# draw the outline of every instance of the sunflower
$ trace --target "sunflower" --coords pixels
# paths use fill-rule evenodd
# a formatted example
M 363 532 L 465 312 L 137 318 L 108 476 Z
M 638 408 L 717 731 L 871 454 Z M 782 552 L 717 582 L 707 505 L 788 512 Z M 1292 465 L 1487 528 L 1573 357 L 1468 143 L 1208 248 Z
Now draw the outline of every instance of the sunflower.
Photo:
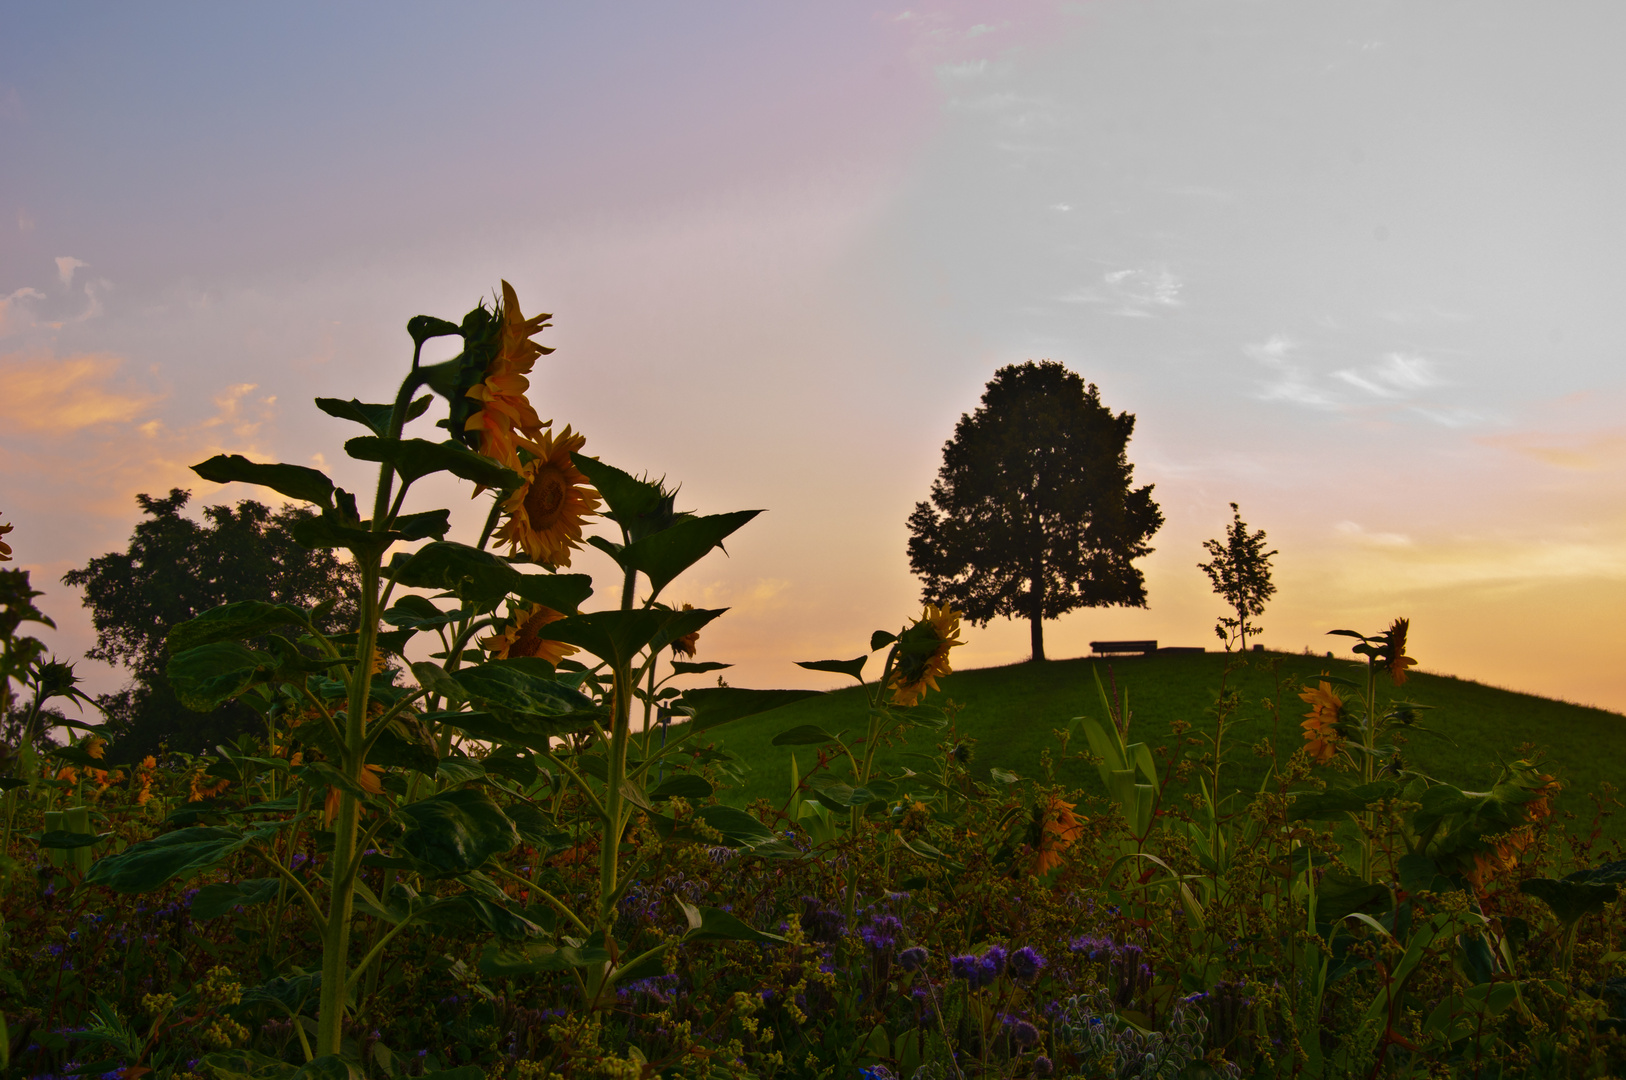
M 1329 681 L 1321 680 L 1315 688 L 1305 687 L 1299 698 L 1312 706 L 1301 725 L 1309 752 L 1318 762 L 1325 763 L 1335 756 L 1340 738 L 1337 728 L 1342 718 L 1344 701 L 1335 693 Z
M 91 759 L 102 760 L 105 755 L 105 750 L 107 743 L 107 739 L 97 736 L 92 736 L 83 741 L 82 747 Z
M 1076 804 L 1065 802 L 1058 796 L 1052 794 L 1046 805 L 1034 809 L 1034 828 L 1037 833 L 1033 859 L 1028 872 L 1033 876 L 1042 876 L 1061 863 L 1063 852 L 1082 836 L 1084 829 L 1084 820 L 1074 813 Z
M 381 770 L 375 764 L 365 764 L 358 782 L 363 791 L 372 795 L 381 795 L 385 792 L 380 780 Z M 327 790 L 324 806 L 325 827 L 331 827 L 338 815 L 341 798 L 339 790 L 330 786 Z
M 958 640 L 960 612 L 946 606 L 942 607 L 926 603 L 923 616 L 899 635 L 897 649 L 897 666 L 888 684 L 892 691 L 892 704 L 904 707 L 915 706 L 928 690 L 937 690 L 937 678 L 951 673 L 948 650 L 964 643 Z
M 548 624 L 566 618 L 563 614 L 541 604 L 531 604 L 517 611 L 510 609 L 510 619 L 504 628 L 494 635 L 479 640 L 480 647 L 494 654 L 494 659 L 510 659 L 520 657 L 537 657 L 555 666 L 565 657 L 576 652 L 576 647 L 560 642 L 542 638 L 539 631 Z
M 671 643 L 671 647 L 674 657 L 680 655 L 690 658 L 696 657 L 699 631 L 697 630 L 682 636 Z M 686 611 L 694 610 L 692 604 L 684 603 L 681 610 Z
M 465 420 L 464 431 L 478 433 L 479 452 L 513 469 L 519 469 L 518 446 L 530 449 L 551 421 L 542 421 L 526 398 L 529 374 L 537 358 L 552 351 L 531 341 L 531 337 L 546 326 L 550 315 L 539 315 L 527 320 L 521 315 L 516 293 L 507 281 L 501 284 L 503 299 L 498 315 L 501 321 L 497 353 L 484 371 L 484 378 L 466 391 L 466 396 L 479 403 L 480 409 Z
M 0 561 L 10 561 L 12 558 L 12 547 L 6 542 L 0 539 Z M 0 525 L 0 537 L 14 530 L 14 525 Z
M 1397 618 L 1387 632 L 1380 638 L 1375 660 L 1378 667 L 1388 672 L 1396 686 L 1403 685 L 1407 677 L 1407 668 L 1416 666 L 1417 661 L 1405 655 L 1407 634 L 1409 629 L 1409 619 Z
M 495 533 L 497 541 L 509 544 L 511 556 L 522 549 L 532 561 L 557 567 L 570 565 L 571 551 L 581 546 L 583 524 L 600 506 L 598 494 L 572 462 L 570 454 L 581 449 L 586 440 L 567 426 L 561 434 L 541 433 L 532 449 L 536 457 L 519 468 L 524 484 L 510 495 L 502 508 L 508 517 Z

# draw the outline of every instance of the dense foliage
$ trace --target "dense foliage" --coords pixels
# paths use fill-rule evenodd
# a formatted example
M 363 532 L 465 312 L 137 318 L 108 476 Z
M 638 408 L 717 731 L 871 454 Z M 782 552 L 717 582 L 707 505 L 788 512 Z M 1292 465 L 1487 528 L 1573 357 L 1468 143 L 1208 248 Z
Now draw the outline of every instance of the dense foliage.
M 313 515 L 304 507 L 286 506 L 276 511 L 254 500 L 204 508 L 201 523 L 183 515 L 191 493 L 173 488 L 166 497 L 135 496 L 146 517 L 135 526 L 127 550 L 103 555 L 64 575 L 65 584 L 82 588 L 98 637 L 88 656 L 127 668 L 132 682 L 121 691 L 100 698 L 122 764 L 129 764 L 165 746 L 195 753 L 263 726 L 252 708 L 228 701 L 201 715 L 182 706 L 165 675 L 165 639 L 172 628 L 233 599 L 312 606 L 334 600 L 323 626 L 334 631 L 354 625 L 356 573 L 330 550 L 312 550 L 295 542 L 292 527 Z
M 977 411 L 962 416 L 943 452 L 943 463 L 927 502 L 918 503 L 909 519 L 909 557 L 926 601 L 953 606 L 979 626 L 1000 615 L 1029 620 L 1034 660 L 1044 660 L 1043 622 L 1080 607 L 1145 606 L 1144 576 L 1132 561 L 1151 552 L 1147 542 L 1164 521 L 1148 486 L 1134 487 L 1126 448 L 1136 420 L 1130 413 L 1113 414 L 1100 400 L 1099 390 L 1057 362 L 1028 363 L 1000 368 L 986 388 Z

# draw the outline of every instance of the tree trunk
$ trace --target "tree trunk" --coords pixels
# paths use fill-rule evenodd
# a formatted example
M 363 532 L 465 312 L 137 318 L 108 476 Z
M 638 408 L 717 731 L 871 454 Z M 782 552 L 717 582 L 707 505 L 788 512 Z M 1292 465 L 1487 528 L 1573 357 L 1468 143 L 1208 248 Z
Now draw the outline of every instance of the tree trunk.
M 1043 639 L 1043 582 L 1042 565 L 1036 565 L 1030 583 L 1030 615 L 1032 662 L 1042 662 L 1046 660 Z

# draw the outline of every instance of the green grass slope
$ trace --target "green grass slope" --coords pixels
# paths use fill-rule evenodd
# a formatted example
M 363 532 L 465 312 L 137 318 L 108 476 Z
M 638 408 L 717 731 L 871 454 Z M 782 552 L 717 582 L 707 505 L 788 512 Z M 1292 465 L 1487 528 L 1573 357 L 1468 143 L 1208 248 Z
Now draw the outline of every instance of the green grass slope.
M 1241 705 L 1226 728 L 1227 787 L 1257 788 L 1269 763 L 1249 751 L 1259 741 L 1275 735 L 1284 758 L 1303 741 L 1299 724 L 1307 708 L 1297 697 L 1301 687 L 1323 671 L 1363 680 L 1365 671 L 1346 660 L 1295 654 L 1249 653 L 1245 658 L 1209 653 L 1103 659 L 1081 659 L 963 671 L 945 678 L 932 702 L 951 700 L 962 708 L 954 720 L 960 736 L 976 739 L 973 770 L 984 778 L 994 766 L 1028 777 L 1039 776 L 1041 750 L 1059 748 L 1054 732 L 1079 714 L 1104 717 L 1091 669 L 1127 690 L 1132 720 L 1130 739 L 1157 747 L 1171 744 L 1170 723 L 1182 719 L 1204 733 L 1214 730 L 1212 709 L 1223 678 L 1241 694 Z M 1520 756 L 1520 746 L 1534 744 L 1566 786 L 1557 807 L 1591 820 L 1592 794 L 1606 782 L 1626 788 L 1626 716 L 1441 675 L 1414 673 L 1400 692 L 1380 677 L 1379 701 L 1393 696 L 1432 707 L 1420 714 L 1420 725 L 1432 731 L 1412 731 L 1403 752 L 1409 766 L 1472 790 L 1487 787 L 1498 774 L 1498 762 Z M 856 735 L 864 729 L 864 702 L 856 688 L 834 692 L 715 729 L 716 740 L 750 764 L 745 785 L 722 793 L 729 802 L 743 805 L 760 796 L 780 805 L 787 797 L 792 753 L 805 774 L 815 760 L 817 747 L 773 747 L 772 737 L 796 725 L 811 724 Z M 898 756 L 903 752 L 931 753 L 945 733 L 914 728 L 904 743 L 881 753 L 883 767 L 908 765 L 921 772 L 926 763 Z M 1074 760 L 1056 763 L 1057 781 L 1102 793 L 1095 769 Z M 1606 834 L 1626 839 L 1626 817 L 1607 820 Z M 1087 749 L 1080 733 L 1071 749 Z

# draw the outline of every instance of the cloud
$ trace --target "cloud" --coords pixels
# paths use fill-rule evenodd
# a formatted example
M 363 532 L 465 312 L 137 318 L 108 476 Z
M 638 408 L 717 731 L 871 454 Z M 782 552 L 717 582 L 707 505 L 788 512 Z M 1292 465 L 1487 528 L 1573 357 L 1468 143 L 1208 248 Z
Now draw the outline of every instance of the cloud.
M 1419 355 L 1392 352 L 1387 355 L 1383 363 L 1375 368 L 1338 370 L 1332 376 L 1375 397 L 1395 399 L 1405 397 L 1422 390 L 1441 385 L 1443 381 L 1435 374 L 1433 362 Z
M 1502 449 L 1557 468 L 1579 471 L 1593 471 L 1626 464 L 1626 430 L 1615 429 L 1598 432 L 1557 435 L 1532 432 L 1483 437 L 1475 441 L 1482 445 Z
M 1369 533 L 1356 522 L 1346 520 L 1337 524 L 1336 529 L 1339 535 L 1363 546 L 1385 548 L 1411 547 L 1414 541 L 1406 534 L 1387 532 Z
M 71 285 L 75 270 L 89 264 L 72 256 L 60 256 L 55 258 L 59 278 L 63 285 Z
M 111 354 L 79 354 L 61 358 L 42 353 L 0 355 L 0 421 L 11 431 L 67 433 L 101 425 L 128 423 L 161 399 L 163 395 L 135 390 L 119 390 L 108 383 L 123 361 Z
M 1108 314 L 1136 318 L 1149 318 L 1160 312 L 1185 306 L 1180 295 L 1184 282 L 1166 267 L 1117 269 L 1104 273 L 1099 287 L 1088 287 L 1058 298 L 1063 303 L 1105 306 Z M 1071 209 L 1062 203 L 1054 209 Z
M 4 336 L 34 327 L 34 321 L 31 314 L 26 314 L 24 305 L 45 300 L 45 295 L 37 290 L 29 287 L 23 287 L 0 299 L 0 336 Z
M 1265 401 L 1285 401 L 1320 409 L 1333 409 L 1339 406 L 1337 399 L 1312 385 L 1309 377 L 1303 368 L 1292 362 L 1291 356 L 1298 344 L 1284 335 L 1278 334 L 1261 343 L 1244 345 L 1243 350 L 1246 355 L 1275 372 L 1275 380 L 1262 386 L 1258 397 Z

